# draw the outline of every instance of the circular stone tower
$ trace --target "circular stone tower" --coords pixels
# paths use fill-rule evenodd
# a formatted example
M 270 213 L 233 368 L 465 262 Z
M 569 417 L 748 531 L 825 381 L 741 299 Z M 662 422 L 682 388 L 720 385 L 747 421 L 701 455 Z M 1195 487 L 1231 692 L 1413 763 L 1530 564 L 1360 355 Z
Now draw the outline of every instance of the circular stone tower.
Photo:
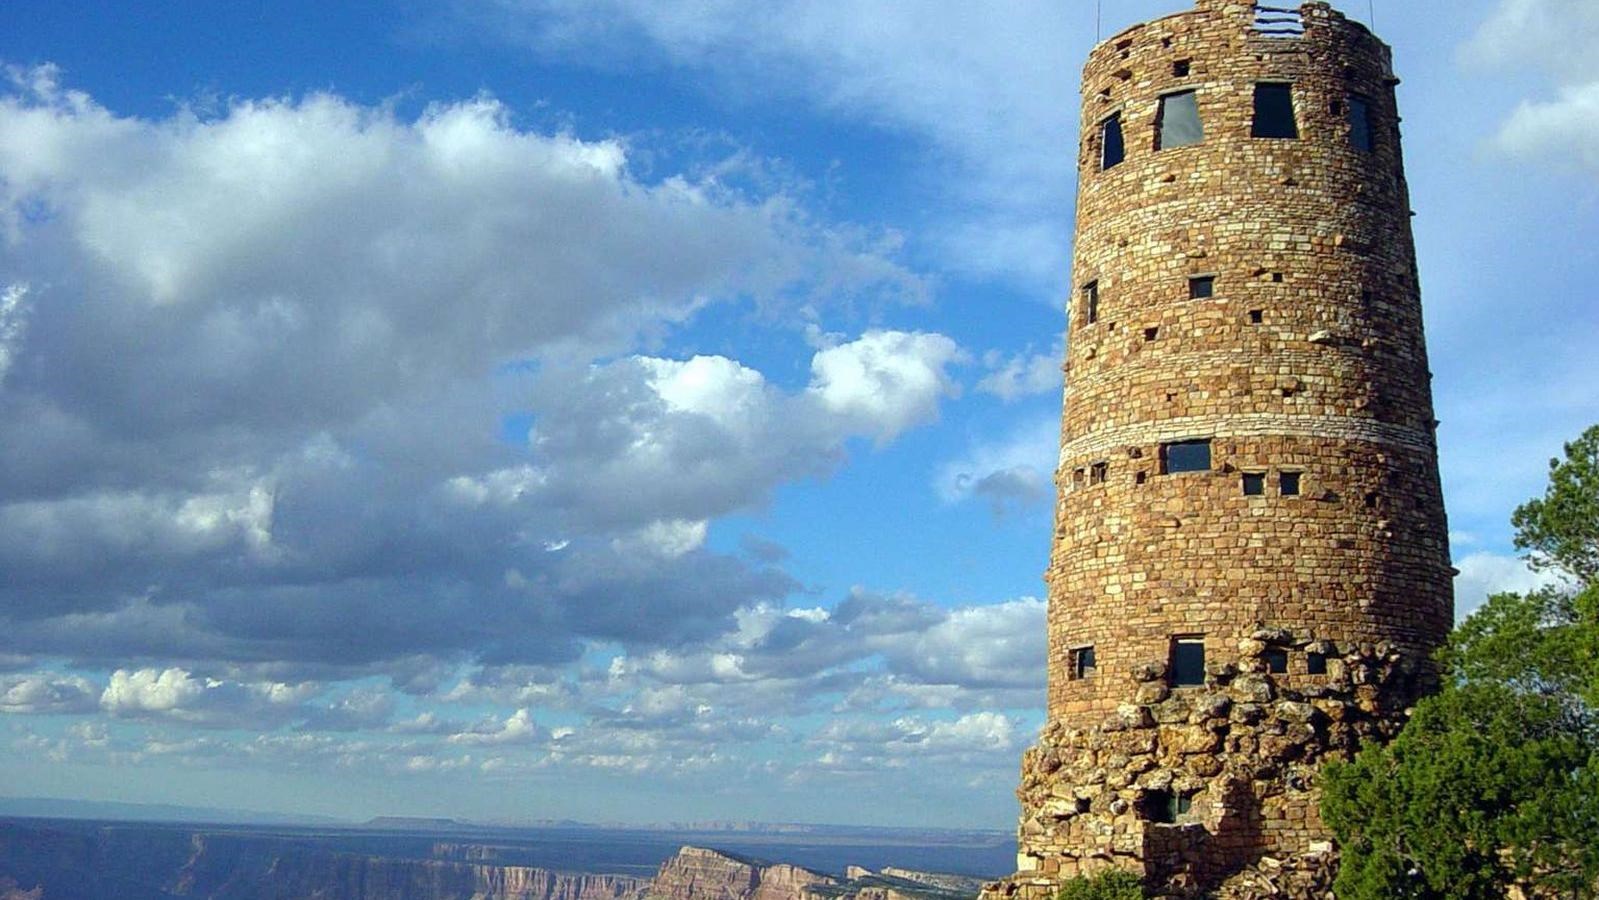
M 1451 577 L 1419 294 L 1389 47 L 1322 2 L 1284 10 L 1228 0 L 1200 0 L 1193 10 L 1132 27 L 1095 47 L 1084 70 L 1078 201 L 1055 535 L 1048 571 L 1048 726 L 1022 763 L 1019 874 L 989 891 L 1043 898 L 1065 878 L 1115 866 L 1142 873 L 1151 889 L 1179 894 L 1211 889 L 1265 856 L 1311 864 L 1330 838 L 1318 817 L 1317 764 L 1397 732 L 1414 697 L 1431 685 L 1428 657 L 1452 624 Z

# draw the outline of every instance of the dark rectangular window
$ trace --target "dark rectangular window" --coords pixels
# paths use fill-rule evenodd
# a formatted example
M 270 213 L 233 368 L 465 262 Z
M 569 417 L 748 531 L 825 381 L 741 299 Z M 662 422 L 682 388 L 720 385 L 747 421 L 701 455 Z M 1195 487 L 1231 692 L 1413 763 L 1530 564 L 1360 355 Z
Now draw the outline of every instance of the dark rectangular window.
M 1075 648 L 1070 651 L 1071 659 L 1071 669 L 1074 679 L 1083 679 L 1091 676 L 1096 668 L 1095 651 L 1093 646 Z
M 1209 471 L 1211 467 L 1211 451 L 1210 440 L 1201 440 L 1177 442 L 1161 445 L 1161 457 L 1163 472 L 1167 474 L 1194 471 Z
M 1108 462 L 1101 461 L 1094 463 L 1090 466 L 1090 484 L 1103 484 L 1106 480 L 1108 472 Z
M 1250 310 L 1249 314 L 1250 320 L 1252 324 L 1261 324 L 1263 321 L 1263 310 L 1255 309 L 1257 310 Z
M 1265 494 L 1265 473 L 1243 473 L 1242 478 L 1243 493 L 1247 496 L 1259 496 Z
M 1373 152 L 1375 148 L 1374 134 L 1371 128 L 1369 102 L 1363 97 L 1351 97 L 1349 102 L 1348 117 L 1350 128 L 1350 137 L 1352 145 L 1363 152 Z
M 1288 655 L 1286 650 L 1281 648 L 1268 648 L 1261 657 L 1266 664 L 1268 672 L 1275 674 L 1282 674 L 1288 672 Z
M 1291 85 L 1284 83 L 1256 83 L 1254 91 L 1254 115 L 1251 136 L 1259 138 L 1280 138 L 1293 139 L 1298 138 L 1292 95 Z
M 1197 96 L 1193 90 L 1161 96 L 1157 123 L 1156 150 L 1167 149 L 1200 143 L 1203 139 L 1203 129 L 1197 105 Z
M 1173 76 L 1181 78 L 1189 76 L 1191 68 L 1191 60 L 1185 59 L 1173 61 Z
M 1319 653 L 1307 653 L 1307 673 L 1313 675 L 1319 675 L 1326 674 L 1327 669 L 1326 662 L 1326 655 Z
M 1301 482 L 1301 473 L 1295 472 L 1282 472 L 1280 475 L 1280 494 L 1283 496 L 1296 496 L 1300 494 Z
M 1201 299 L 1214 297 L 1214 286 L 1215 276 L 1193 276 L 1189 278 L 1189 299 Z
M 1172 684 L 1178 686 L 1190 686 L 1203 685 L 1205 678 L 1205 654 L 1203 638 L 1198 636 L 1173 638 L 1171 653 Z
M 1115 114 L 1106 119 L 1101 125 L 1101 170 L 1109 169 L 1122 162 L 1125 157 L 1125 148 L 1121 122 L 1119 114 Z
M 1099 290 L 1097 280 L 1085 285 L 1082 289 L 1085 324 L 1097 323 L 1099 310 Z
M 1189 816 L 1192 803 L 1191 796 L 1169 790 L 1149 790 L 1141 797 L 1140 808 L 1145 820 L 1159 824 L 1174 824 Z

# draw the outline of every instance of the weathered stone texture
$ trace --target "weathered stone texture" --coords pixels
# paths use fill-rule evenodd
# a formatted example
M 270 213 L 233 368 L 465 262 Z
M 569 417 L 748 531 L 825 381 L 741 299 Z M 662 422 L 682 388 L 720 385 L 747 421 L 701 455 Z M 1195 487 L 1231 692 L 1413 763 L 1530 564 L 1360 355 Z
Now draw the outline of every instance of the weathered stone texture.
M 1019 876 L 990 891 L 1040 897 L 1065 877 L 1115 864 L 1146 873 L 1150 886 L 1176 893 L 1205 891 L 1260 860 L 1303 856 L 1328 840 L 1316 810 L 1316 765 L 1397 731 L 1412 700 L 1431 685 L 1430 656 L 1452 619 L 1451 576 L 1420 301 L 1388 47 L 1322 2 L 1301 6 L 1302 36 L 1260 34 L 1251 3 L 1201 0 L 1194 10 L 1133 27 L 1094 48 L 1084 72 L 1083 130 L 1055 533 L 1049 568 L 1049 726 L 1023 762 Z M 1256 84 L 1291 83 L 1298 138 L 1251 137 Z M 1188 146 L 1157 149 L 1161 96 L 1194 90 L 1204 139 Z M 1202 687 L 1172 683 L 1172 640 L 1179 636 L 1202 639 L 1208 671 Z M 1163 444 L 1208 439 L 1209 470 L 1165 473 Z M 1122 124 L 1126 159 L 1102 170 L 1102 123 L 1114 113 Z M 1350 102 L 1365 102 L 1373 139 L 1369 152 L 1351 140 Z M 1158 823 L 1149 803 L 1170 794 L 1191 804 L 1173 824 Z M 1093 670 L 1078 678 L 1073 651 L 1093 647 Z M 1190 299 L 1190 278 L 1212 277 L 1213 295 Z

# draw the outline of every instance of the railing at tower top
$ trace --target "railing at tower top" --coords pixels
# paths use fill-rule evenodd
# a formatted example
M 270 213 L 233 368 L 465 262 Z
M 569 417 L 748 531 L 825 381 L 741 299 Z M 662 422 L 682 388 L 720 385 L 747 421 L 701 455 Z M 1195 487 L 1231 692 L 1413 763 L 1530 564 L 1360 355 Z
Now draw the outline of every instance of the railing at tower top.
M 1266 37 L 1287 38 L 1298 38 L 1304 36 L 1304 24 L 1302 15 L 1299 9 L 1294 7 L 1279 7 L 1260 4 L 1254 4 L 1254 31 Z

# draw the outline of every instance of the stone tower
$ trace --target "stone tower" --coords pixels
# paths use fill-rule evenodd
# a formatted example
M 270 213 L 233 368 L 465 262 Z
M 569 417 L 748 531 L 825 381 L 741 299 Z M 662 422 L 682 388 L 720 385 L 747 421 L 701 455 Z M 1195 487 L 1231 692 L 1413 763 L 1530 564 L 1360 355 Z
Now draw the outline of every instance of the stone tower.
M 1452 623 L 1452 588 L 1422 318 L 1389 47 L 1323 2 L 1285 10 L 1229 0 L 1200 0 L 1194 9 L 1133 27 L 1094 47 L 1084 71 L 1078 198 L 1055 532 L 1048 570 L 1048 725 L 1022 764 L 1019 874 L 989 892 L 1043 898 L 1063 879 L 1113 866 L 1141 872 L 1152 889 L 1179 894 L 1211 889 L 1262 857 L 1312 859 L 1330 839 L 1318 816 L 1317 765 L 1397 732 L 1412 701 L 1434 678 L 1427 661 Z

